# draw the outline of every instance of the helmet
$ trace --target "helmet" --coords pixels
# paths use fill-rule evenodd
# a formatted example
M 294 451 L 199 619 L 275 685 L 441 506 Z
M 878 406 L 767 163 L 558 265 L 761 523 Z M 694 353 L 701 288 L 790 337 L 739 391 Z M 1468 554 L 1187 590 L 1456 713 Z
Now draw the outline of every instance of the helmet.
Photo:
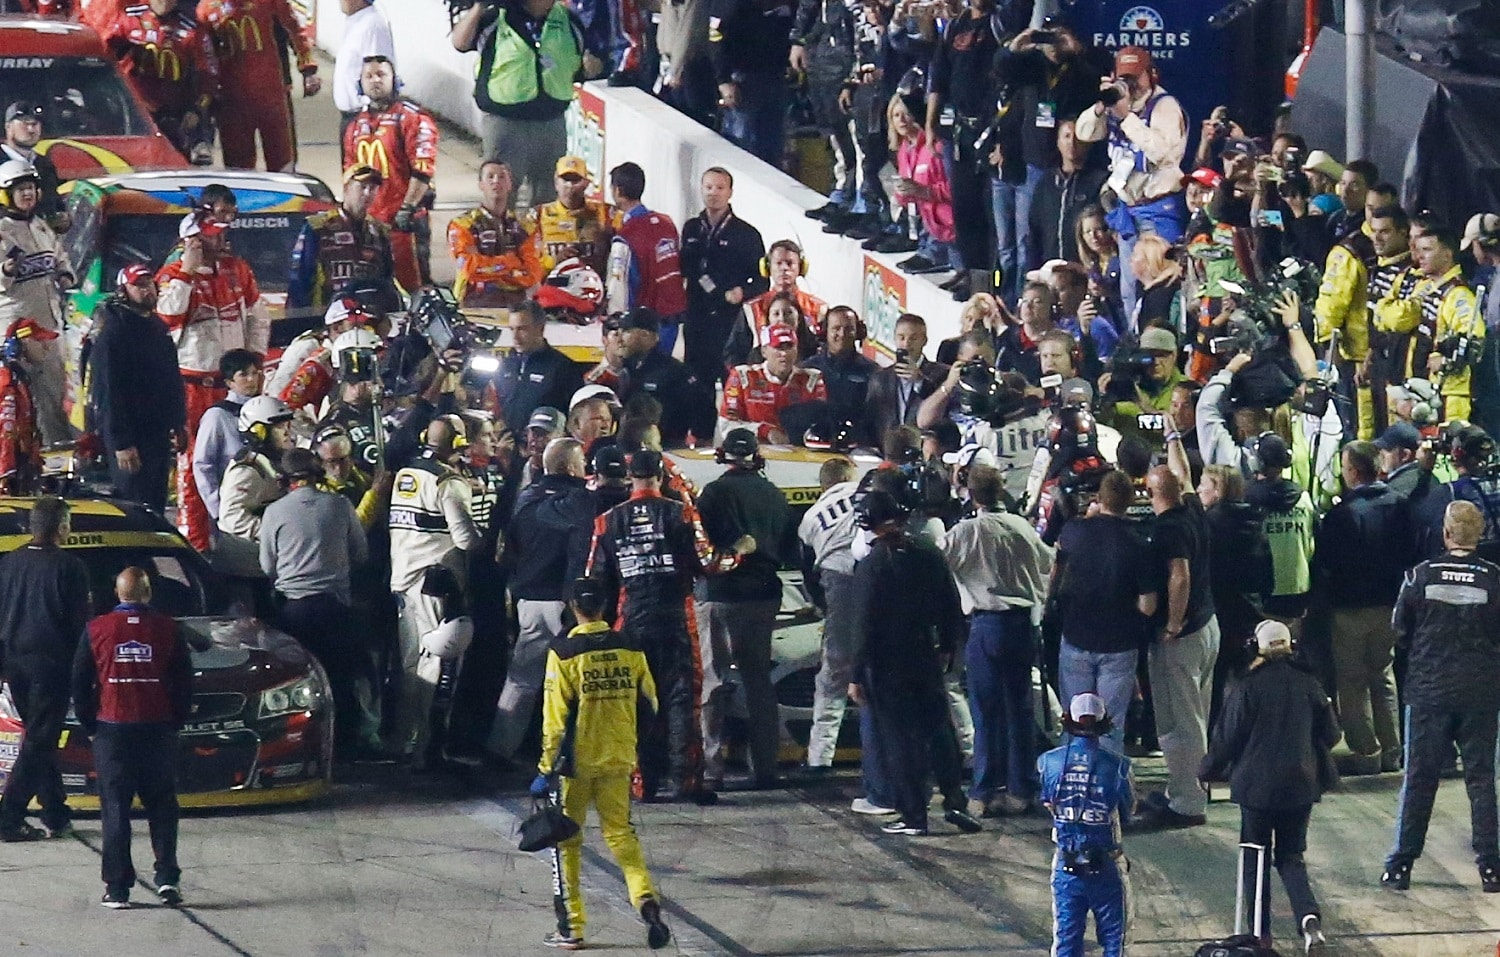
M 815 422 L 808 426 L 803 437 L 803 445 L 810 450 L 844 452 L 853 448 L 853 425 L 848 419 L 831 419 L 833 420 Z
M 293 413 L 283 401 L 273 396 L 259 395 L 248 399 L 241 408 L 238 419 L 238 428 L 241 432 L 254 434 L 258 438 L 263 439 L 270 426 L 280 422 L 290 421 L 293 417 Z
M 904 521 L 909 513 L 909 509 L 893 495 L 886 491 L 876 489 L 867 492 L 856 506 L 856 523 L 862 528 L 872 531 L 889 521 Z
M 1086 407 L 1067 405 L 1057 409 L 1048 424 L 1047 436 L 1049 445 L 1055 455 L 1064 451 L 1075 451 L 1081 455 L 1093 453 L 1097 448 L 1097 427 L 1092 413 Z
M 382 341 L 378 335 L 368 328 L 361 326 L 345 331 L 334 339 L 331 348 L 331 360 L 334 368 L 340 368 L 340 356 L 347 349 L 377 349 L 382 345 Z
M 462 616 L 444 621 L 436 628 L 422 635 L 420 641 L 420 651 L 445 661 L 458 659 L 465 653 L 473 639 L 474 625 L 472 617 Z
M 1456 465 L 1468 470 L 1474 470 L 1487 464 L 1495 455 L 1496 447 L 1495 440 L 1481 428 L 1459 420 L 1449 424 L 1447 437 L 1450 454 Z
M 543 309 L 569 312 L 585 320 L 594 316 L 603 302 L 604 296 L 604 285 L 598 273 L 579 258 L 573 257 L 559 263 L 536 292 L 535 300 Z
M 0 164 L 0 189 L 9 189 L 18 183 L 28 180 L 39 181 L 39 174 L 33 165 L 23 160 L 8 160 Z

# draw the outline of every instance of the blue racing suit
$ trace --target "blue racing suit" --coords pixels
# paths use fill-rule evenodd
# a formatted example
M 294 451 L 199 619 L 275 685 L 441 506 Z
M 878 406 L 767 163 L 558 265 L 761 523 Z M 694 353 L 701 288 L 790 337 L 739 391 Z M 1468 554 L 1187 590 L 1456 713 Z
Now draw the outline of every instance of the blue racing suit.
M 1051 957 L 1083 957 L 1088 914 L 1094 913 L 1097 937 L 1105 957 L 1122 957 L 1128 926 L 1128 866 L 1121 848 L 1119 828 L 1135 804 L 1129 759 L 1101 746 L 1099 737 L 1072 736 L 1064 745 L 1046 752 L 1038 760 L 1042 802 L 1050 809 L 1054 820 L 1055 855 L 1052 880 L 1054 903 L 1054 942 Z

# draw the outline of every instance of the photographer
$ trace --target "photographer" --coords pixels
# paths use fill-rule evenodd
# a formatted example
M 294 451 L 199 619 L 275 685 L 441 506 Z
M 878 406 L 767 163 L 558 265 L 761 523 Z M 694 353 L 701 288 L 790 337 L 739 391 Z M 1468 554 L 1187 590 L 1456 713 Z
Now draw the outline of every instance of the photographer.
M 894 330 L 895 363 L 871 375 L 864 413 L 863 428 L 859 437 L 863 443 L 883 445 L 890 430 L 901 425 L 915 425 L 921 405 L 944 382 L 949 370 L 947 365 L 927 361 L 923 355 L 927 341 L 926 324 L 922 317 L 907 312 L 898 318 Z
M 1141 434 L 1159 450 L 1162 446 L 1166 423 L 1165 416 L 1170 409 L 1174 389 L 1187 379 L 1178 368 L 1178 350 L 1176 336 L 1168 329 L 1153 327 L 1143 331 L 1137 344 L 1121 346 L 1098 381 L 1102 395 L 1101 418 L 1125 434 Z
M 1212 110 L 1209 117 L 1202 122 L 1198 147 L 1193 160 L 1195 168 L 1218 166 L 1222 161 L 1225 144 L 1231 140 L 1243 140 L 1249 137 L 1239 124 L 1229 118 L 1229 108 L 1224 105 L 1219 105 Z
M 1311 183 L 1306 174 L 1299 171 L 1288 171 L 1276 185 L 1274 201 L 1268 204 L 1272 208 L 1261 208 L 1257 223 L 1259 262 L 1267 266 L 1289 256 L 1314 262 L 1325 262 L 1331 247 L 1324 218 L 1311 204 Z
M 1178 101 L 1157 85 L 1158 77 L 1149 50 L 1130 45 L 1116 52 L 1114 74 L 1101 83 L 1100 101 L 1077 117 L 1076 136 L 1087 143 L 1107 139 L 1112 171 L 1107 187 L 1119 201 L 1109 213 L 1108 223 L 1119 234 L 1126 313 L 1134 312 L 1134 278 L 1128 274 L 1129 251 L 1137 236 L 1154 233 L 1171 243 L 1181 239 L 1187 216 L 1182 193 L 1182 165 L 1187 143 L 1187 119 Z

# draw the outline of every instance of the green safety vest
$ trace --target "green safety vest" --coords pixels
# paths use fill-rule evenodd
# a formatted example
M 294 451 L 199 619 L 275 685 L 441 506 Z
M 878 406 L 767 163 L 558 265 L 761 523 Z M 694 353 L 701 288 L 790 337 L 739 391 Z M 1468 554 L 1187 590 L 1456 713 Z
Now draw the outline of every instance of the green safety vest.
M 584 45 L 581 34 L 566 7 L 560 2 L 553 5 L 543 24 L 539 43 L 534 45 L 510 26 L 504 9 L 500 10 L 489 42 L 485 45 L 476 69 L 478 99 L 481 109 L 504 113 L 503 108 L 532 102 L 543 96 L 564 103 L 571 101 L 574 93 L 573 84 L 582 67 Z

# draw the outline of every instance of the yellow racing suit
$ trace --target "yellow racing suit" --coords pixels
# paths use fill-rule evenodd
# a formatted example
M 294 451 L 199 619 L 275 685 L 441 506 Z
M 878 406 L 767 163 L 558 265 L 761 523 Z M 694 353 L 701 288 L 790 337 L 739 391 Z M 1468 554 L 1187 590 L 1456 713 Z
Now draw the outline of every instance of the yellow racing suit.
M 548 273 L 564 260 L 575 256 L 594 269 L 601 277 L 605 275 L 611 240 L 621 225 L 621 216 L 615 208 L 599 201 L 587 200 L 579 210 L 569 209 L 558 200 L 533 209 L 526 222 L 527 234 L 535 244 L 544 270 Z
M 1316 322 L 1316 339 L 1319 343 L 1328 342 L 1336 330 L 1340 333 L 1338 362 L 1340 391 L 1355 404 L 1358 439 L 1369 439 L 1374 437 L 1374 410 L 1368 385 L 1355 386 L 1355 372 L 1365 361 L 1370 351 L 1370 321 L 1368 305 L 1369 265 L 1376 259 L 1367 224 L 1356 233 L 1345 236 L 1329 252 L 1314 311 Z
M 1463 280 L 1461 268 L 1455 265 L 1440 277 L 1424 279 L 1417 287 L 1415 295 L 1420 303 L 1420 323 L 1417 333 L 1419 341 L 1425 331 L 1429 333 L 1432 351 L 1444 354 L 1444 370 L 1435 375 L 1443 402 L 1443 420 L 1448 421 L 1456 419 L 1470 420 L 1472 404 L 1471 382 L 1473 369 L 1482 350 L 1485 327 L 1479 312 L 1476 295 Z M 1456 360 L 1455 351 L 1461 349 L 1467 353 L 1468 362 Z
M 601 621 L 578 625 L 564 638 L 555 641 L 548 652 L 543 701 L 542 751 L 538 766 L 541 773 L 562 772 L 561 805 L 565 814 L 579 824 L 581 832 L 553 849 L 555 905 L 560 936 L 582 939 L 586 917 L 580 889 L 582 832 L 590 805 L 597 810 L 603 836 L 624 876 L 633 907 L 638 910 L 645 899 L 657 896 L 630 815 L 631 773 L 637 762 L 636 735 L 638 703 L 644 701 L 654 713 L 657 705 L 655 684 L 643 651 Z

